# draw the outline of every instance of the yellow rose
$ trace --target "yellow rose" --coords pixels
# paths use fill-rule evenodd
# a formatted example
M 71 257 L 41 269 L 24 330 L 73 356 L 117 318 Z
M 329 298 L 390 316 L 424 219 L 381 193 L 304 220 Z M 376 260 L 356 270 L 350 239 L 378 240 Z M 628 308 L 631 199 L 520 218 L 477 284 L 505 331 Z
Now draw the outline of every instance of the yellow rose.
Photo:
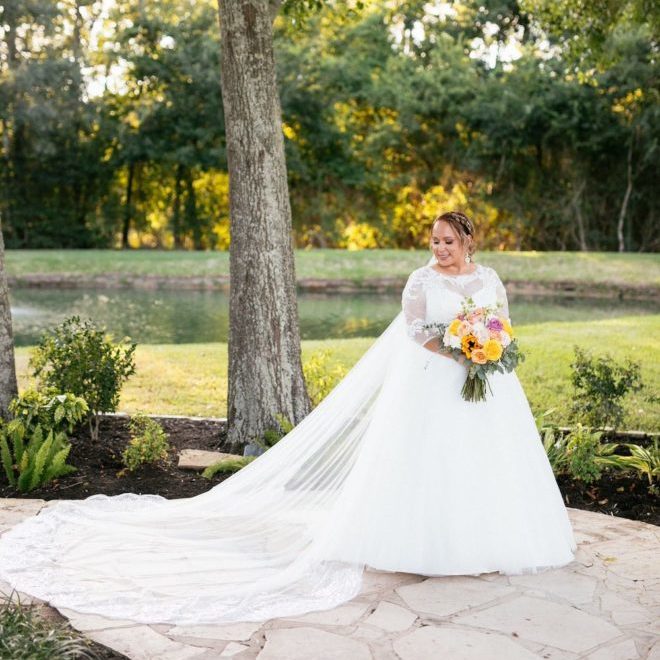
M 476 348 L 471 353 L 471 358 L 474 363 L 479 364 L 485 364 L 488 358 L 484 349 Z
M 507 319 L 501 319 L 502 324 L 504 331 L 506 331 L 509 336 L 513 338 L 513 331 L 512 327 L 510 323 Z
M 484 345 L 483 350 L 487 359 L 491 361 L 495 361 L 499 360 L 501 356 L 503 351 L 503 347 L 497 340 L 493 339 L 488 339 Z
M 461 325 L 461 321 L 459 319 L 455 319 L 449 326 L 449 333 L 455 336 L 458 335 L 458 329 Z

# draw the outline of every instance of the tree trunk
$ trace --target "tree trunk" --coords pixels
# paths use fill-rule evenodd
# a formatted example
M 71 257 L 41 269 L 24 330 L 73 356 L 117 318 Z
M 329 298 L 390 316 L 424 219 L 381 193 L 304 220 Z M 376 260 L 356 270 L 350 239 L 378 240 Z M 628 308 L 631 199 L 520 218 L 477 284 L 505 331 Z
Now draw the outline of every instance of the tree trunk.
M 185 207 L 186 225 L 192 231 L 194 250 L 199 250 L 203 249 L 202 233 L 199 220 L 197 213 L 197 207 L 192 168 L 187 168 L 186 173 L 186 198 Z
M 633 186 L 632 171 L 633 136 L 631 134 L 627 160 L 627 185 L 618 220 L 617 227 L 618 251 L 623 253 L 625 250 L 624 231 L 624 225 L 627 209 Z
M 176 173 L 174 199 L 174 204 L 172 220 L 172 229 L 174 241 L 174 248 L 181 248 L 183 243 L 181 228 L 181 210 L 182 188 L 182 181 L 184 166 L 181 164 L 177 165 Z
M 4 264 L 4 242 L 2 236 L 2 228 L 0 223 L 0 417 L 5 419 L 9 417 L 8 405 L 18 392 L 15 368 L 15 361 L 11 315 L 6 274 Z
M 230 442 L 244 444 L 263 435 L 264 431 L 277 426 L 275 415 L 280 412 L 296 425 L 309 413 L 311 406 L 302 372 L 291 220 L 280 106 L 276 82 L 272 30 L 272 4 L 265 0 L 219 0 L 222 57 L 221 78 L 230 182 L 230 216 L 231 220 L 228 436 Z
M 585 252 L 589 250 L 586 238 L 585 224 L 582 212 L 581 199 L 584 189 L 586 185 L 586 181 L 582 181 L 579 185 L 572 199 L 571 203 L 574 209 L 577 223 L 578 233 L 578 238 L 580 246 L 580 250 Z
M 122 229 L 122 236 L 121 247 L 124 249 L 128 248 L 128 239 L 132 213 L 132 201 L 133 185 L 135 169 L 135 162 L 131 161 L 129 164 L 127 181 L 126 186 L 126 195 L 124 211 L 124 215 Z

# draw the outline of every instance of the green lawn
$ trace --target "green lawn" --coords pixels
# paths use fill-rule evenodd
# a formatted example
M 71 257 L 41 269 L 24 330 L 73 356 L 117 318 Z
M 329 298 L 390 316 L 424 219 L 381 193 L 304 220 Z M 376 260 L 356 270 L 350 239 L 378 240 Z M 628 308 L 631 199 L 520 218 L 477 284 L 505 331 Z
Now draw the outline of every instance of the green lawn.
M 628 399 L 626 428 L 653 431 L 660 431 L 660 346 L 657 341 L 660 315 L 622 317 L 588 322 L 546 323 L 516 327 L 521 345 L 527 359 L 519 366 L 518 373 L 535 414 L 554 408 L 558 409 L 551 419 L 558 423 L 567 423 L 571 400 L 570 365 L 575 344 L 599 354 L 608 352 L 617 359 L 630 357 L 641 362 L 645 390 Z M 226 417 L 227 377 L 227 344 L 192 344 L 187 345 L 139 345 L 137 352 L 137 373 L 124 388 L 119 409 L 129 412 L 140 410 L 150 413 L 183 414 Z M 374 340 L 367 338 L 303 342 L 303 361 L 320 348 L 331 348 L 335 362 L 351 367 Z M 26 386 L 28 349 L 18 349 L 17 361 L 21 386 Z
M 8 250 L 6 254 L 6 268 L 10 275 L 42 274 L 51 273 L 86 274 L 122 273 L 127 275 L 200 276 L 228 275 L 229 271 L 229 256 L 227 252 L 79 250 Z M 493 266 L 504 280 L 548 282 L 562 280 L 656 286 L 660 286 L 660 255 L 651 254 L 585 253 L 571 252 L 477 252 L 476 261 Z M 425 264 L 431 254 L 425 250 L 376 250 L 354 251 L 324 249 L 296 250 L 296 269 L 298 278 L 345 278 L 358 281 L 373 277 L 390 276 L 405 277 L 415 268 Z

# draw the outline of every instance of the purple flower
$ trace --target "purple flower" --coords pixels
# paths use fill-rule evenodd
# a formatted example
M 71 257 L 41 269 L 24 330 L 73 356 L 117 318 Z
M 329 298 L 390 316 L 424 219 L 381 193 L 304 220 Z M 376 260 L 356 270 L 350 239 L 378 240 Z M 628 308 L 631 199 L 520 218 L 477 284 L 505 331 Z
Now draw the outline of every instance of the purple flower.
M 489 330 L 500 331 L 504 328 L 501 322 L 498 318 L 490 318 L 487 323 L 487 327 Z

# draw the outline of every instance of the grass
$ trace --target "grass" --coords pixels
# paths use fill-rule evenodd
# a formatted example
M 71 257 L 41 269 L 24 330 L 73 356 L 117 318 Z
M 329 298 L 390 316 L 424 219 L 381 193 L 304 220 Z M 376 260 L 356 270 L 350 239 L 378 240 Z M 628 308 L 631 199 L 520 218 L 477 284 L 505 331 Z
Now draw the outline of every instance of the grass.
M 157 250 L 124 251 L 104 250 L 6 250 L 6 268 L 9 275 L 22 276 L 30 274 L 67 274 L 96 275 L 116 272 L 128 276 L 152 275 L 161 276 L 216 276 L 229 274 L 229 252 L 163 251 Z M 624 284 L 660 287 L 660 255 L 637 253 L 527 252 L 477 252 L 477 260 L 496 269 L 503 280 L 512 281 L 548 282 L 566 280 L 582 282 Z M 431 254 L 426 250 L 395 250 L 391 249 L 354 251 L 328 249 L 296 250 L 296 270 L 298 278 L 344 278 L 357 281 L 377 277 L 406 277 L 413 269 L 425 264 Z
M 34 660 L 66 660 L 74 658 L 95 658 L 99 657 L 94 651 L 91 643 L 79 634 L 67 627 L 65 623 L 57 623 L 40 616 L 38 607 L 24 604 L 6 595 L 0 595 L 0 658 Z
M 619 361 L 628 357 L 641 362 L 645 389 L 629 397 L 626 406 L 626 428 L 653 431 L 660 431 L 660 347 L 656 339 L 660 322 L 660 315 L 618 317 L 588 322 L 561 322 L 523 325 L 516 328 L 526 358 L 517 371 L 534 413 L 538 414 L 552 408 L 557 409 L 549 420 L 561 424 L 568 424 L 572 393 L 570 378 L 570 364 L 573 357 L 573 345 L 578 345 L 597 354 L 609 353 Z M 164 345 L 139 345 L 136 353 L 137 373 L 126 385 L 122 393 L 120 409 L 129 412 L 143 411 L 148 413 L 181 414 L 225 417 L 227 408 L 227 344 Z M 374 341 L 370 338 L 303 341 L 303 361 L 307 360 L 318 349 L 331 349 L 333 356 L 328 368 L 340 363 L 349 369 Z M 17 350 L 17 363 L 21 387 L 27 384 L 27 363 L 29 349 L 22 348 Z

